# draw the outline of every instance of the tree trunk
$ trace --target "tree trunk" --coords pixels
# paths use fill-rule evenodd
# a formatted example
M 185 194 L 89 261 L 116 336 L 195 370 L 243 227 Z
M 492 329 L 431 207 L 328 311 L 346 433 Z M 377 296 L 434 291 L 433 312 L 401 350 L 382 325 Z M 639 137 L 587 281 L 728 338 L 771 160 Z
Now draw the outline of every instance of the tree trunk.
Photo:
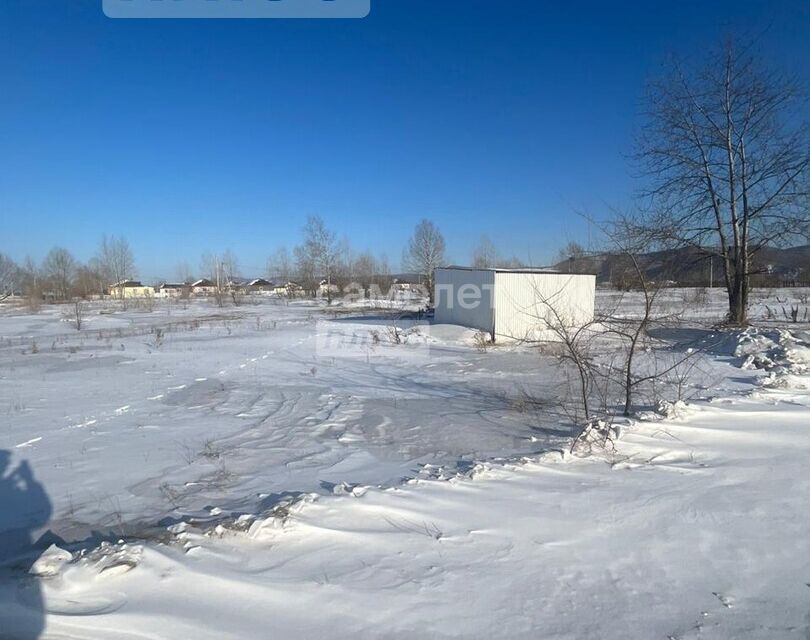
M 735 267 L 729 290 L 729 310 L 728 319 L 731 324 L 743 326 L 748 323 L 747 316 L 749 277 L 742 266 L 738 264 Z
M 631 412 L 632 402 L 633 381 L 632 380 L 632 363 L 635 344 L 631 344 L 631 345 L 626 364 L 625 372 L 625 402 L 622 416 L 629 417 Z

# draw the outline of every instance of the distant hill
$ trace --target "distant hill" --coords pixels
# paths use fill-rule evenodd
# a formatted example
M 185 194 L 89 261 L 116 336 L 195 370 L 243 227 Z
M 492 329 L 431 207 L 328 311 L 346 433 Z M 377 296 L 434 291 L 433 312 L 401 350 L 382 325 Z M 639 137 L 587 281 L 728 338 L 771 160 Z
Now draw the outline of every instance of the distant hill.
M 637 257 L 648 279 L 654 281 L 664 280 L 687 286 L 704 286 L 708 284 L 713 271 L 714 285 L 722 283 L 722 270 L 720 259 L 715 256 L 712 261 L 703 251 L 692 248 L 684 248 L 647 253 Z M 810 245 L 785 248 L 764 247 L 756 256 L 753 267 L 757 273 L 753 278 L 755 285 L 778 285 L 793 286 L 802 284 L 810 285 Z M 565 260 L 555 264 L 554 268 L 562 272 L 596 274 L 598 283 L 612 283 L 618 286 L 631 283 L 635 278 L 634 270 L 627 256 L 606 252 Z

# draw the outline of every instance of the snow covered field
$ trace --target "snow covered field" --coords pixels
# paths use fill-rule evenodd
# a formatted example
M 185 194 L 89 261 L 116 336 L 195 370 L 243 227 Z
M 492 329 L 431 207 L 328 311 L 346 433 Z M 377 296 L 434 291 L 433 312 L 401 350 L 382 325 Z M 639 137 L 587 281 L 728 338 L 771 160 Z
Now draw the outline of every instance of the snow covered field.
M 337 308 L 328 312 L 311 303 L 245 305 L 222 309 L 201 303 L 102 313 L 92 308 L 80 333 L 53 307 L 34 315 L 6 308 L 0 318 L 0 449 L 6 474 L 25 466 L 44 495 L 15 503 L 12 489 L 0 518 L 0 533 L 23 525 L 43 547 L 58 543 L 32 567 L 39 576 L 21 576 L 7 535 L 0 589 L 0 637 L 85 638 L 294 637 L 806 638 L 810 632 L 808 537 L 810 387 L 807 325 L 794 325 L 794 339 L 775 325 L 787 326 L 772 310 L 803 292 L 759 293 L 752 311 L 756 322 L 774 330 L 744 336 L 740 350 L 715 350 L 692 384 L 690 405 L 673 407 L 668 419 L 653 413 L 622 426 L 616 449 L 584 460 L 564 454 L 571 432 L 554 404 L 560 393 L 556 360 L 527 347 L 474 348 L 472 331 L 425 324 L 415 317 L 398 321 L 399 345 L 387 311 Z M 688 306 L 692 331 L 703 331 L 724 312 L 718 291 L 696 306 L 689 291 L 672 290 L 670 304 Z M 18 473 L 12 479 L 24 494 L 27 479 Z M 615 293 L 600 293 L 600 305 L 611 305 Z M 621 307 L 632 311 L 638 301 L 630 297 Z
M 391 485 L 415 474 L 421 463 L 447 464 L 536 451 L 540 445 L 570 434 L 555 423 L 547 429 L 510 410 L 521 388 L 552 395 L 554 383 L 532 352 L 479 353 L 467 342 L 473 332 L 456 327 L 410 327 L 419 321 L 400 320 L 403 344 L 393 344 L 387 328 L 392 322 L 376 311 L 361 312 L 359 320 L 312 305 L 271 303 L 220 310 L 203 302 L 165 312 L 90 314 L 81 333 L 62 320 L 56 307 L 35 315 L 13 315 L 3 318 L 0 407 L 6 425 L 0 433 L 0 448 L 28 461 L 46 488 L 54 510 L 49 527 L 60 536 L 76 539 L 94 530 L 128 532 L 141 523 L 152 524 L 174 513 L 202 515 L 210 504 L 225 509 L 256 510 L 279 493 L 321 491 L 343 481 Z M 155 327 L 164 329 L 158 341 Z

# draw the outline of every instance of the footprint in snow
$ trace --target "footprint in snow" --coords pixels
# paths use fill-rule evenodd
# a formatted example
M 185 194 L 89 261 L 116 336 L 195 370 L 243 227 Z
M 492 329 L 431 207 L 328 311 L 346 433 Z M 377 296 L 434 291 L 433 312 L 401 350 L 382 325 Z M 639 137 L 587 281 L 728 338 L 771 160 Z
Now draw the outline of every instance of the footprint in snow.
M 734 599 L 731 597 L 723 595 L 717 592 L 711 592 L 726 608 L 733 608 L 734 604 Z

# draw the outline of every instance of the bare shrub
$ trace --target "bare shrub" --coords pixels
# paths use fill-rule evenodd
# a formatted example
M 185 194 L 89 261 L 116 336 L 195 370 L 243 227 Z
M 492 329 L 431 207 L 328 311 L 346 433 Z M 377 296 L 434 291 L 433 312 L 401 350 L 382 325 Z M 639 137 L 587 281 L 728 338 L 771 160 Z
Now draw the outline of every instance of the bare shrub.
M 402 344 L 402 330 L 396 324 L 392 324 L 386 328 L 386 332 L 390 342 L 394 344 Z
M 41 310 L 42 302 L 42 298 L 38 290 L 37 291 L 33 291 L 26 296 L 25 302 L 27 309 L 30 313 L 37 313 Z
M 796 323 L 800 322 L 800 320 L 806 322 L 808 318 L 808 308 L 805 306 L 804 313 L 800 316 L 800 304 L 792 305 L 787 310 L 784 305 L 781 308 L 783 316 L 791 322 Z
M 171 507 L 175 509 L 179 509 L 180 493 L 172 487 L 167 481 L 159 485 L 158 490 Z
M 199 455 L 204 458 L 208 460 L 219 460 L 222 454 L 221 450 L 217 447 L 212 439 L 208 439 L 204 441 L 202 449 Z
M 185 461 L 187 465 L 191 465 L 198 457 L 198 453 L 194 447 L 185 441 L 177 443 L 180 452 L 181 458 Z
M 79 299 L 74 299 L 70 306 L 69 319 L 74 323 L 75 327 L 79 332 L 82 328 L 86 314 L 86 303 Z
M 490 334 L 484 331 L 477 331 L 474 335 L 473 340 L 476 350 L 484 354 L 492 344 L 491 338 Z
M 592 455 L 596 450 L 601 451 L 611 452 L 615 450 L 615 441 L 618 437 L 619 433 L 609 418 L 596 418 L 587 422 L 573 441 L 571 447 L 570 452 L 577 455 L 586 456 Z
M 705 287 L 692 287 L 694 288 L 685 289 L 683 293 L 683 301 L 688 305 L 704 305 L 709 302 L 708 289 Z
M 702 366 L 704 359 L 703 353 L 696 351 L 691 351 L 685 355 L 676 353 L 664 353 L 655 359 L 655 370 L 656 374 L 651 380 L 651 401 L 656 404 L 663 400 L 671 402 L 686 401 L 692 398 L 696 392 L 694 385 L 695 379 L 699 376 L 705 377 L 706 373 Z

